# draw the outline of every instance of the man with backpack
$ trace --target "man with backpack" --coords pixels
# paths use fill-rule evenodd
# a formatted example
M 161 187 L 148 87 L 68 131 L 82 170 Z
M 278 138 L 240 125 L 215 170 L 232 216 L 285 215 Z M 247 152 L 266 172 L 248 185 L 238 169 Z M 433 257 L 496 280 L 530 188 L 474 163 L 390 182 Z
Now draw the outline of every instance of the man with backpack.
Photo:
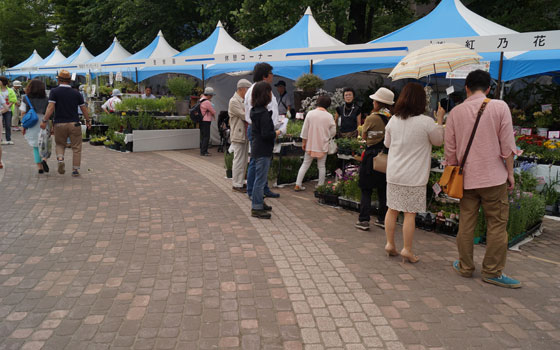
M 210 136 L 211 124 L 214 119 L 215 121 L 216 112 L 212 105 L 211 100 L 215 94 L 214 89 L 210 87 L 206 87 L 199 103 L 200 114 L 202 118 L 199 123 L 200 127 L 200 152 L 201 156 L 209 156 L 211 155 L 208 151 Z

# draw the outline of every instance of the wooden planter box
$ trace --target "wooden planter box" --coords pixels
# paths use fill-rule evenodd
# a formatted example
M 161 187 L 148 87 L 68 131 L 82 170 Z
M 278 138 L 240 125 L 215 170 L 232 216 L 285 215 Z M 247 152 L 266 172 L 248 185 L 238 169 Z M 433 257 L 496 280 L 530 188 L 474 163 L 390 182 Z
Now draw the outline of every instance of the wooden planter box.
M 192 149 L 200 148 L 200 133 L 199 129 L 171 129 L 169 130 L 134 130 L 133 132 L 134 152 L 153 151 L 169 150 Z

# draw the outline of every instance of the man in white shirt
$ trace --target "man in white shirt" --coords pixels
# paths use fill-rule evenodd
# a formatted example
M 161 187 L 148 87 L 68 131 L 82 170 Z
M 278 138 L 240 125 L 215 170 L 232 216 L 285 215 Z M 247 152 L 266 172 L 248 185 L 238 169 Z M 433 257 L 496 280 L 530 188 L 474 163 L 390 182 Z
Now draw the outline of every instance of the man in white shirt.
M 252 90 L 256 82 L 264 81 L 271 84 L 273 80 L 273 75 L 272 70 L 273 68 L 270 64 L 262 62 L 255 65 L 253 73 L 253 84 L 246 93 L 244 102 L 245 108 L 245 118 L 249 126 L 247 132 L 250 142 L 252 139 L 251 132 L 251 122 L 250 113 L 252 106 L 251 102 L 252 100 Z M 247 193 L 250 199 L 251 198 L 255 177 L 255 167 L 254 158 L 251 157 L 248 168 L 247 175 Z M 273 93 L 272 99 L 267 107 L 268 111 L 272 111 L 272 120 L 275 126 L 279 124 L 278 103 Z M 264 196 L 271 198 L 278 198 L 280 195 L 271 191 L 267 184 L 264 189 Z
M 111 113 L 115 112 L 115 108 L 117 104 L 121 103 L 121 98 L 119 97 L 123 95 L 122 94 L 119 89 L 114 89 L 112 93 L 112 97 L 105 102 L 102 106 L 102 110 L 106 113 Z
M 152 88 L 150 87 L 146 87 L 145 89 L 145 93 L 141 95 L 141 98 L 144 99 L 156 99 L 156 96 L 152 94 Z

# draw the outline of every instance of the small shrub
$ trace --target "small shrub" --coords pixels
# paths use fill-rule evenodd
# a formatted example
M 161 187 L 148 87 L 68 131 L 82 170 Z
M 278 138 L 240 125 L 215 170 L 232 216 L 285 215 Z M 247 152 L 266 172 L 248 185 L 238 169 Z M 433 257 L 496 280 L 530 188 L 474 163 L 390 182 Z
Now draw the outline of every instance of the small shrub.
M 195 79 L 180 77 L 174 77 L 176 78 L 171 78 L 167 81 L 167 85 L 169 90 L 173 95 L 177 97 L 178 100 L 185 100 L 185 98 L 191 94 L 196 85 Z
M 312 92 L 320 88 L 324 85 L 324 81 L 320 78 L 317 76 L 313 74 L 303 74 L 296 80 L 295 85 L 298 88 L 304 91 L 308 92 Z

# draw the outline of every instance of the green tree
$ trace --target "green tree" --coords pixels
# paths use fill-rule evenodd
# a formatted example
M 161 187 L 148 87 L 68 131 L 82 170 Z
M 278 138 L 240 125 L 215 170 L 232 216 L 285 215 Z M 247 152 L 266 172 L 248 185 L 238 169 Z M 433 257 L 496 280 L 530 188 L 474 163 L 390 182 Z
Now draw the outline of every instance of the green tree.
M 19 63 L 26 58 L 36 49 L 43 58 L 50 53 L 54 46 L 55 34 L 50 25 L 51 10 L 47 0 L 34 0 L 30 1 L 20 0 L 2 0 L 0 3 L 0 40 L 3 44 L 1 49 L 0 55 L 3 59 L 5 64 L 9 67 Z

